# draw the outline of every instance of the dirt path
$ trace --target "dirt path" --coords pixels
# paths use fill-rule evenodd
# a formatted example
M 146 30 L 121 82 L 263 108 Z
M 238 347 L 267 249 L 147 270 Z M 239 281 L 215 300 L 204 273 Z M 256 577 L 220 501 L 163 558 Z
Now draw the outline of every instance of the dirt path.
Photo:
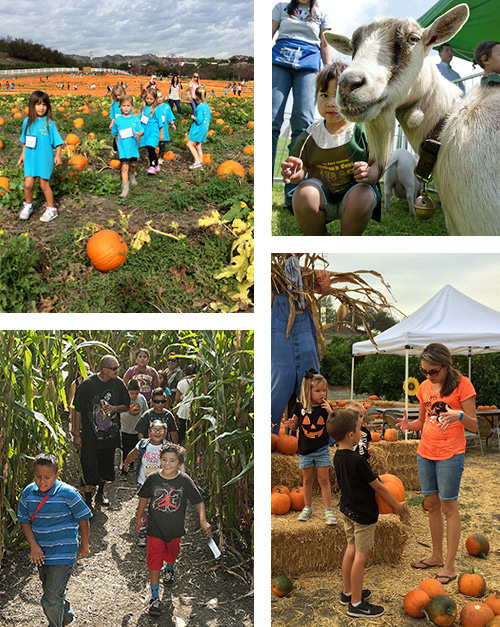
M 219 560 L 215 560 L 208 546 L 205 534 L 200 530 L 196 510 L 188 505 L 186 532 L 181 545 L 181 553 L 176 563 L 175 582 L 170 588 L 159 587 L 163 614 L 158 618 L 149 617 L 147 610 L 150 595 L 148 572 L 146 566 L 146 549 L 137 546 L 135 527 L 136 498 L 135 477 L 129 477 L 126 482 L 117 481 L 106 490 L 111 502 L 111 507 L 97 507 L 91 522 L 90 555 L 76 561 L 67 594 L 77 618 L 76 627 L 129 627 L 149 625 L 185 627 L 251 627 L 253 623 L 253 596 L 247 596 L 252 586 L 249 572 L 240 567 L 232 554 L 228 552 Z M 40 603 L 42 591 L 36 568 L 30 563 L 28 550 L 24 549 L 5 557 L 0 572 L 0 625 L 12 627 L 40 627 L 46 623 Z

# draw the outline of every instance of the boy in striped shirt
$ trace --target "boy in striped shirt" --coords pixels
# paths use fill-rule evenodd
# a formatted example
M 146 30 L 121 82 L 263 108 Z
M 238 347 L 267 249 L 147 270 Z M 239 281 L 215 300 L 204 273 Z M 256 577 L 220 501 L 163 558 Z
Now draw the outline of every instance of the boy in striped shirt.
M 73 487 L 59 480 L 59 467 L 57 457 L 50 453 L 41 453 L 34 460 L 34 481 L 24 489 L 19 503 L 18 518 L 23 532 L 29 544 L 31 553 L 31 562 L 37 565 L 44 593 L 41 600 L 42 607 L 51 627 L 65 627 L 73 622 L 75 618 L 69 602 L 65 596 L 66 587 L 77 555 L 83 556 L 89 553 L 89 519 L 93 514 L 85 504 L 79 492 Z M 78 549 L 78 530 L 81 536 L 80 545 Z

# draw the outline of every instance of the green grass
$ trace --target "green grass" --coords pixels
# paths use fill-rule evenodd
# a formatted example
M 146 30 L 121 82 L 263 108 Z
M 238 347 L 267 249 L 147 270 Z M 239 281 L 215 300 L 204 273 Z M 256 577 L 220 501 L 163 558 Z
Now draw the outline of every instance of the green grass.
M 378 236 L 384 235 L 397 236 L 418 236 L 437 235 L 444 236 L 448 235 L 446 228 L 444 215 L 437 194 L 430 194 L 436 208 L 434 215 L 430 220 L 423 221 L 416 217 L 409 216 L 407 201 L 391 198 L 390 212 L 382 208 L 382 223 L 371 221 L 363 235 Z M 272 230 L 272 235 L 280 236 L 303 235 L 293 215 L 283 207 L 284 201 L 284 186 L 276 183 L 273 185 Z M 332 235 L 340 235 L 340 221 L 335 221 L 328 224 L 328 232 Z

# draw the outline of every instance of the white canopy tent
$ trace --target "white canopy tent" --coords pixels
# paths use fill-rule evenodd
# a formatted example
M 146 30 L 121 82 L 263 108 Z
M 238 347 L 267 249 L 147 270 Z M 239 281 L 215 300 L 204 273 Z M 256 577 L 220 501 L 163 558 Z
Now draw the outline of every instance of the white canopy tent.
M 413 313 L 399 323 L 375 337 L 376 347 L 370 340 L 353 344 L 352 350 L 351 397 L 353 397 L 354 375 L 354 357 L 372 354 L 394 354 L 405 355 L 405 380 L 409 379 L 409 355 L 420 354 L 429 343 L 436 342 L 444 344 L 452 354 L 469 355 L 469 378 L 471 378 L 471 356 L 475 354 L 483 354 L 500 351 L 500 313 L 475 301 L 447 284 L 435 296 Z M 405 393 L 405 407 L 408 408 L 408 394 Z

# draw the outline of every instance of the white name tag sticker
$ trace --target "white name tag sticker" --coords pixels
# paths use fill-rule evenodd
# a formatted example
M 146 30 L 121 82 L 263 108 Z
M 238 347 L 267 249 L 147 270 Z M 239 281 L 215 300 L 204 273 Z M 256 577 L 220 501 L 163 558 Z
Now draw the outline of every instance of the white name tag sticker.
M 116 113 L 115 118 L 117 118 L 121 116 L 123 114 L 119 113 Z
M 133 136 L 133 131 L 131 127 L 127 127 L 129 128 L 121 129 L 119 130 L 119 134 L 121 139 L 132 138 Z
M 164 125 L 165 121 L 165 115 L 162 115 L 162 122 Z
M 143 114 L 141 117 L 140 122 L 145 125 L 147 125 L 149 121 L 149 117 Z
M 34 148 L 36 147 L 37 137 L 35 136 L 30 136 L 28 134 L 25 138 L 25 146 L 28 148 Z

